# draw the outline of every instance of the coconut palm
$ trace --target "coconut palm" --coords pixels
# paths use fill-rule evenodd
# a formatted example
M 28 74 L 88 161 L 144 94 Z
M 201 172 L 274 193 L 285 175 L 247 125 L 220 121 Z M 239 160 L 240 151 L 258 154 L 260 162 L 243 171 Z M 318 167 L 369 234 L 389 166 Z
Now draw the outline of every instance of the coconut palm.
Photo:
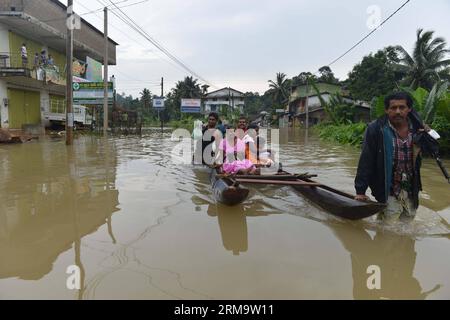
M 272 96 L 273 102 L 279 106 L 281 106 L 287 103 L 289 99 L 289 82 L 284 73 L 277 73 L 276 75 L 276 79 L 275 81 L 271 80 L 267 81 L 269 82 L 269 92 Z
M 175 90 L 175 94 L 181 98 L 201 98 L 202 94 L 202 89 L 200 88 L 200 84 L 197 82 L 198 80 L 188 76 L 183 81 L 179 81 L 176 83 Z
M 450 50 L 446 48 L 447 44 L 443 38 L 439 37 L 433 38 L 434 31 L 429 31 L 423 32 L 423 28 L 417 31 L 417 39 L 411 56 L 403 47 L 399 46 L 397 48 L 402 56 L 400 64 L 396 65 L 398 70 L 405 75 L 405 84 L 410 86 L 413 90 L 421 86 L 430 90 L 435 82 L 441 79 L 448 79 L 450 76 L 450 59 L 446 59 L 447 55 L 450 51 Z

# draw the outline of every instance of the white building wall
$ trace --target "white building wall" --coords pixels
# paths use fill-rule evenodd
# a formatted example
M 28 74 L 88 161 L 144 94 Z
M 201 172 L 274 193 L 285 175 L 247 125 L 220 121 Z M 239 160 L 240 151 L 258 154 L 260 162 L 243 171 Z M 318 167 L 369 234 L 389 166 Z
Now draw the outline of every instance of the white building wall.
M 10 51 L 9 44 L 9 34 L 8 29 L 5 25 L 0 23 L 0 55 L 6 53 L 10 54 L 9 53 Z
M 0 80 L 0 114 L 1 128 L 7 129 L 9 126 L 8 121 L 9 123 L 9 117 L 7 101 L 7 88 L 6 81 L 1 79 Z
M 208 99 L 204 101 L 205 108 L 205 112 L 207 112 L 211 111 L 211 106 L 215 106 L 226 105 L 230 106 L 234 105 L 234 109 L 238 109 L 238 108 L 242 111 L 245 104 L 244 101 L 240 101 L 240 100 L 241 99 L 237 98 L 232 102 L 230 104 L 230 101 L 224 100 L 219 100 L 215 101 L 212 99 Z
M 7 97 L 7 88 L 6 81 L 0 79 L 0 116 L 1 128 L 8 128 L 8 122 L 9 118 L 8 111 L 8 106 L 9 105 L 5 104 Z M 10 50 L 9 45 L 9 34 L 8 29 L 5 25 L 0 23 L 0 55 L 5 54 L 9 54 Z M 0 63 L 4 62 L 0 60 Z

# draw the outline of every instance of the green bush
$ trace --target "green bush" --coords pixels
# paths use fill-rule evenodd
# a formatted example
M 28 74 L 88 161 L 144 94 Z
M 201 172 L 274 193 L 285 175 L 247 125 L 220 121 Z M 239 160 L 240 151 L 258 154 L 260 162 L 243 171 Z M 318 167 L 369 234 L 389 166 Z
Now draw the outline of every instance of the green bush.
M 190 130 L 188 131 L 192 132 L 194 127 L 194 123 L 195 119 L 191 116 L 186 116 L 188 117 L 184 117 L 180 120 L 174 120 L 170 122 L 169 122 L 168 126 L 173 127 L 171 128 L 176 129 L 180 128 Z
M 365 130 L 366 130 L 367 124 L 363 123 L 356 123 L 352 124 L 346 124 L 338 125 L 322 124 L 317 126 L 316 129 L 318 132 L 320 138 L 325 140 L 334 141 L 338 142 L 342 144 L 347 144 L 355 146 L 360 146 L 362 143 Z
M 450 122 L 443 116 L 437 115 L 434 120 L 432 126 L 433 129 L 437 131 L 440 135 L 442 139 L 439 139 L 440 150 L 440 154 L 443 155 L 450 155 Z

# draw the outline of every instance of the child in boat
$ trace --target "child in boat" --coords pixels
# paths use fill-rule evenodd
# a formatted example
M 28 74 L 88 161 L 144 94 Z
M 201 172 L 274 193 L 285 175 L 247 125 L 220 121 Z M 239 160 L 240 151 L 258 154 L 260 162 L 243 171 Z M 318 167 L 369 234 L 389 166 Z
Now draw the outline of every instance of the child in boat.
M 232 130 L 227 130 L 226 138 L 222 140 L 219 145 L 219 154 L 224 160 L 222 167 L 222 171 L 227 174 L 257 174 L 257 168 L 250 160 L 245 158 L 246 150 L 246 145 L 243 140 L 239 139 L 235 132 Z

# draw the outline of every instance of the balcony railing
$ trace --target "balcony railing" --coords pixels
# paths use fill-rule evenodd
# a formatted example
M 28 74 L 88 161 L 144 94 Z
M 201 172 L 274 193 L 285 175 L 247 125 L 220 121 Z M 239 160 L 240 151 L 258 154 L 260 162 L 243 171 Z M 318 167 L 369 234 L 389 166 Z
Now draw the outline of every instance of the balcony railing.
M 47 59 L 42 60 L 41 57 L 35 58 L 35 56 L 25 58 L 20 54 L 0 52 L 0 70 L 7 71 L 18 71 L 13 74 L 21 73 L 25 76 L 44 81 L 47 83 L 52 83 L 64 85 L 66 77 L 65 70 L 65 65 L 63 66 L 48 62 Z

